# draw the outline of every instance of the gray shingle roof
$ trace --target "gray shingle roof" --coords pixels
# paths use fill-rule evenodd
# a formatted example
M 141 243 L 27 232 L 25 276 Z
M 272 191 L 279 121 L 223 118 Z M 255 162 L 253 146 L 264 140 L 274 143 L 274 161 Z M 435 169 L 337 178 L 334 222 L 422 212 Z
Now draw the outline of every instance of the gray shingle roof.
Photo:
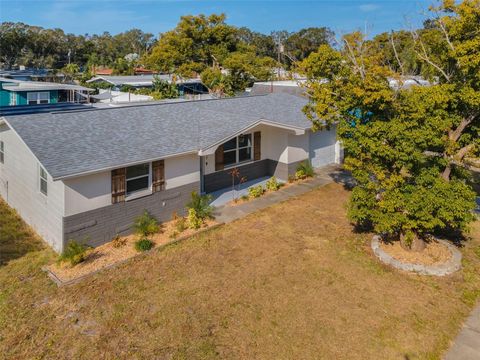
M 308 129 L 311 125 L 301 110 L 308 100 L 286 94 L 270 94 L 257 96 L 166 104 L 155 104 L 125 107 L 67 112 L 6 116 L 7 122 L 19 135 L 54 179 L 69 177 L 81 174 L 160 158 L 204 149 L 262 120 L 266 120 L 302 129 Z

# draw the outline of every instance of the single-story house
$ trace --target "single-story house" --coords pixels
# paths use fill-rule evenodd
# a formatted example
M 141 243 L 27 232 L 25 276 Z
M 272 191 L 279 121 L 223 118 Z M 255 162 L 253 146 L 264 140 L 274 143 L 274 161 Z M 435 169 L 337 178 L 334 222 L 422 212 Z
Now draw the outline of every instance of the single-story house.
M 55 82 L 63 82 L 65 76 L 63 73 L 50 69 L 29 68 L 25 68 L 25 66 L 20 66 L 20 68 L 16 70 L 0 70 L 0 77 L 2 77 L 16 80 L 29 81 Z
M 305 96 L 306 90 L 302 85 L 307 80 L 303 79 L 297 79 L 293 80 L 280 80 L 261 82 L 255 82 L 250 90 L 250 95 L 256 95 L 272 93 L 285 93 L 293 95 L 301 96 Z
M 25 81 L 12 79 L 8 78 L 0 77 L 0 107 L 6 107 L 26 105 L 32 105 L 81 102 L 88 102 L 88 93 L 95 90 L 78 85 L 58 83 L 34 81 Z
M 147 74 L 143 75 L 133 75 L 111 76 L 96 76 L 86 82 L 93 84 L 98 83 L 106 83 L 110 84 L 114 90 L 120 90 L 125 86 L 137 89 L 146 88 L 152 88 L 154 79 L 158 78 L 169 83 L 175 82 L 179 90 L 181 97 L 185 94 L 199 94 L 208 93 L 208 89 L 203 84 L 199 78 L 185 78 L 175 77 L 174 75 L 166 74 L 160 74 L 156 75 L 152 74 Z
M 266 95 L 196 101 L 144 105 L 7 116 L 0 118 L 0 195 L 56 250 L 61 252 L 69 240 L 74 239 L 96 246 L 109 241 L 117 235 L 129 232 L 136 217 L 146 210 L 161 221 L 170 220 L 173 212 L 183 213 L 192 191 L 208 193 L 231 186 L 230 170 L 235 167 L 249 180 L 272 175 L 284 181 L 295 172 L 299 163 L 309 159 L 316 168 L 341 161 L 341 150 L 336 138 L 335 128 L 314 133 L 302 110 L 308 99 L 286 94 L 275 93 Z

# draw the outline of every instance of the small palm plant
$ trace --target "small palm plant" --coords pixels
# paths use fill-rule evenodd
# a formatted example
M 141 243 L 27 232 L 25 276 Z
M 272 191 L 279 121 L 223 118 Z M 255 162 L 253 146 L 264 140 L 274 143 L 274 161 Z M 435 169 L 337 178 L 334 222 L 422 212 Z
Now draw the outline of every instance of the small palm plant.
M 65 249 L 59 258 L 59 262 L 69 262 L 72 267 L 86 260 L 88 254 L 87 251 L 90 247 L 86 245 L 80 243 L 74 240 L 70 240 L 67 245 Z
M 134 228 L 136 232 L 141 238 L 145 238 L 158 232 L 160 228 L 158 223 L 156 219 L 151 216 L 146 209 L 142 215 L 135 219 Z
M 314 177 L 315 173 L 314 169 L 309 160 L 304 161 L 298 165 L 297 170 L 294 176 L 298 179 L 305 179 L 309 177 Z
M 199 224 L 203 224 L 205 220 L 209 218 L 213 218 L 212 214 L 214 209 L 210 204 L 212 197 L 209 195 L 201 195 L 196 192 L 192 192 L 191 201 L 186 205 L 188 212 L 187 221 L 190 228 L 199 228 Z

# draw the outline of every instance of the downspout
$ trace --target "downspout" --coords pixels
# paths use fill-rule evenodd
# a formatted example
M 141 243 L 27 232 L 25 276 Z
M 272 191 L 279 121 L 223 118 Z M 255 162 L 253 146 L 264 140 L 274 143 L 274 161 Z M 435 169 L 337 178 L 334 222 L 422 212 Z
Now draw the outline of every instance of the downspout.
M 205 171 L 204 169 L 205 163 L 205 159 L 204 155 L 199 157 L 200 161 L 200 193 L 203 194 L 205 193 L 204 176 Z

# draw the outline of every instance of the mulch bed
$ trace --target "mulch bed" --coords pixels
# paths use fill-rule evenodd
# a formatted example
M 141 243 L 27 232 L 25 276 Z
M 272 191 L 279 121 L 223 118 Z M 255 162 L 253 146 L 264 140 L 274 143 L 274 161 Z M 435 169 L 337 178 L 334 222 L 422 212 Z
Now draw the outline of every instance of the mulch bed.
M 66 263 L 55 263 L 45 267 L 45 270 L 50 273 L 50 277 L 59 285 L 67 284 L 103 269 L 110 267 L 123 262 L 140 254 L 134 247 L 135 242 L 139 239 L 137 234 L 119 238 L 125 242 L 121 247 L 114 247 L 114 241 L 109 242 L 98 247 L 88 250 L 88 256 L 85 261 L 73 267 Z M 154 244 L 153 249 L 188 238 L 198 233 L 219 225 L 215 220 L 207 220 L 202 228 L 198 229 L 187 229 L 173 236 L 172 235 L 175 231 L 175 222 L 172 221 L 162 224 L 160 232 L 149 237 Z
M 447 262 L 452 256 L 451 251 L 443 244 L 434 240 L 432 240 L 426 243 L 426 247 L 422 252 L 407 251 L 401 246 L 399 241 L 390 242 L 390 243 L 381 242 L 380 247 L 387 253 L 395 259 L 404 263 L 427 265 L 438 265 Z

